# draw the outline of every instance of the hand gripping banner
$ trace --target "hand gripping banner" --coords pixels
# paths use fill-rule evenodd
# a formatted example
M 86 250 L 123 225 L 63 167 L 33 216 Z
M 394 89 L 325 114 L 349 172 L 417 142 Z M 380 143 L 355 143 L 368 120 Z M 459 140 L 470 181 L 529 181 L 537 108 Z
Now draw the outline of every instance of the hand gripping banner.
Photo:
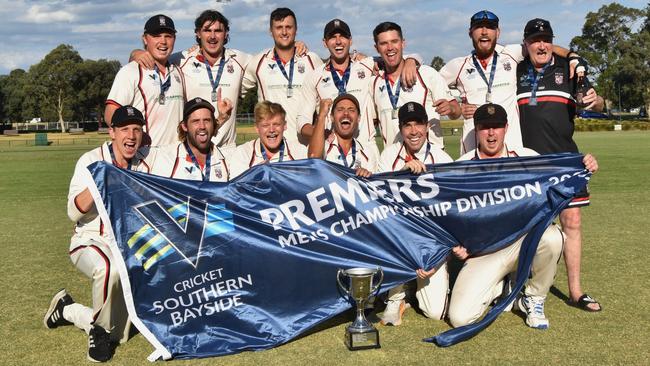
M 584 169 L 580 154 L 562 154 L 538 157 L 473 161 L 433 166 L 419 177 L 405 173 L 378 174 L 368 179 L 357 178 L 351 169 L 316 159 L 257 166 L 228 184 L 174 180 L 126 171 L 101 162 L 88 167 L 96 184 L 89 183 L 99 212 L 109 233 L 114 261 L 119 270 L 127 306 L 133 322 L 156 349 L 150 359 L 189 358 L 222 355 L 248 350 L 259 350 L 281 345 L 352 306 L 336 286 L 337 269 L 381 266 L 385 274 L 380 292 L 415 278 L 417 268 L 432 269 L 447 260 L 453 246 L 462 243 L 471 255 L 499 250 L 529 232 L 520 255 L 516 292 L 524 285 L 540 236 L 556 215 L 587 182 L 590 176 Z M 470 338 L 491 323 L 513 295 L 496 305 L 478 324 L 451 330 L 428 340 L 444 347 Z

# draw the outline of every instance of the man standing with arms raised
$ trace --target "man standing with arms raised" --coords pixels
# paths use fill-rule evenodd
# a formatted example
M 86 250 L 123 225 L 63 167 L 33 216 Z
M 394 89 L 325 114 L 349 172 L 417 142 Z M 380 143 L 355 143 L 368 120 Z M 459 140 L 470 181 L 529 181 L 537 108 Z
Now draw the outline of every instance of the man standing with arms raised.
M 299 97 L 301 86 L 312 71 L 323 64 L 321 60 L 314 52 L 309 52 L 303 56 L 297 55 L 295 41 L 297 30 L 297 22 L 294 12 L 287 8 L 277 8 L 270 14 L 270 31 L 275 43 L 274 47 L 253 57 L 247 66 L 243 82 L 243 89 L 250 89 L 257 86 L 258 101 L 268 101 L 280 104 L 286 111 L 287 126 L 286 139 L 294 141 L 299 139 L 296 121 L 299 106 L 301 102 Z
M 161 14 L 152 17 L 146 22 L 142 38 L 146 49 L 153 57 L 155 61 L 155 66 L 153 70 L 148 70 L 140 66 L 134 61 L 122 67 L 116 76 L 106 102 L 104 116 L 106 121 L 111 121 L 114 111 L 124 105 L 132 105 L 143 113 L 145 120 L 145 131 L 148 136 L 142 144 L 155 146 L 170 144 L 177 141 L 176 128 L 183 116 L 183 105 L 185 101 L 183 79 L 182 74 L 177 67 L 169 63 L 168 59 L 173 50 L 176 31 L 172 19 Z
M 430 118 L 428 140 L 442 149 L 444 146 L 439 117 L 444 116 L 454 119 L 460 117 L 460 107 L 451 94 L 444 79 L 432 68 L 425 65 L 419 67 L 418 78 L 412 87 L 406 88 L 401 81 L 401 74 L 405 61 L 403 57 L 403 48 L 405 44 L 400 26 L 391 22 L 385 22 L 378 25 L 373 32 L 376 50 L 383 59 L 385 71 L 383 76 L 375 77 L 371 91 L 376 111 L 376 115 L 380 123 L 384 143 L 388 145 L 401 141 L 399 132 L 398 113 L 399 108 L 408 102 L 416 102 L 424 106 L 427 114 Z
M 527 58 L 517 66 L 517 96 L 520 115 L 523 145 L 542 154 L 569 152 L 578 153 L 578 148 L 573 138 L 576 103 L 573 97 L 576 86 L 575 79 L 571 78 L 568 60 L 553 54 L 553 31 L 548 20 L 538 19 L 529 20 L 524 29 L 524 43 L 527 53 Z M 580 279 L 581 248 L 582 244 L 580 207 L 589 205 L 589 194 L 586 188 L 560 215 L 561 228 L 566 235 L 564 251 L 568 279 L 570 303 L 586 311 L 601 311 L 601 306 L 597 301 L 582 291 Z M 587 109 L 602 110 L 603 101 L 591 88 L 582 99 Z

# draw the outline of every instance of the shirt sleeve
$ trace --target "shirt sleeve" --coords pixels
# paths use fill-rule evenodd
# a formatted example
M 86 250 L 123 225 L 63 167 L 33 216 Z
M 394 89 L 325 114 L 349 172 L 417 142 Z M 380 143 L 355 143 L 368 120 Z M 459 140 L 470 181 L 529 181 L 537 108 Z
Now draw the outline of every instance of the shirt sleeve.
M 75 198 L 88 187 L 87 182 L 93 179 L 86 167 L 92 162 L 91 161 L 86 153 L 77 161 L 72 179 L 71 180 L 69 189 L 67 209 L 68 217 L 74 222 L 84 221 L 85 222 L 90 222 L 97 216 L 97 212 L 94 206 L 87 212 L 81 211 L 79 207 L 76 205 Z
M 140 76 L 135 74 L 139 67 L 134 61 L 133 61 L 120 69 L 115 77 L 111 89 L 107 98 L 107 102 L 114 102 L 121 106 L 132 104 L 134 99 L 138 81 Z

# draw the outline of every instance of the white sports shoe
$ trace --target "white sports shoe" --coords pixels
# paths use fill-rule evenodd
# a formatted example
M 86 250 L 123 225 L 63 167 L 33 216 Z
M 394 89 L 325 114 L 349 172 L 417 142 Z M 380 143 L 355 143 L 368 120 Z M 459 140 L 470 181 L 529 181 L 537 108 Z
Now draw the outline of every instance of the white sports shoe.
M 537 296 L 524 296 L 519 297 L 516 301 L 518 309 L 526 314 L 526 323 L 529 327 L 537 329 L 549 329 L 549 320 L 545 317 L 544 308 L 545 297 Z
M 408 306 L 404 300 L 388 300 L 387 305 L 381 317 L 381 325 L 388 325 L 399 326 L 402 322 L 402 316 L 404 312 Z

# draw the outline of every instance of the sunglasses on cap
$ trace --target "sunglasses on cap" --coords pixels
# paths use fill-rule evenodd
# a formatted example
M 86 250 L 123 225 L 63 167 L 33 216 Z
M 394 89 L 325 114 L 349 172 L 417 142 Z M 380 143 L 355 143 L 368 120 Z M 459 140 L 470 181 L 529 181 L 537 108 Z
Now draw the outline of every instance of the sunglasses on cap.
M 473 15 L 470 20 L 472 27 L 479 25 L 483 25 L 491 29 L 496 29 L 498 26 L 499 18 L 493 13 L 489 11 L 485 10 L 481 10 Z

